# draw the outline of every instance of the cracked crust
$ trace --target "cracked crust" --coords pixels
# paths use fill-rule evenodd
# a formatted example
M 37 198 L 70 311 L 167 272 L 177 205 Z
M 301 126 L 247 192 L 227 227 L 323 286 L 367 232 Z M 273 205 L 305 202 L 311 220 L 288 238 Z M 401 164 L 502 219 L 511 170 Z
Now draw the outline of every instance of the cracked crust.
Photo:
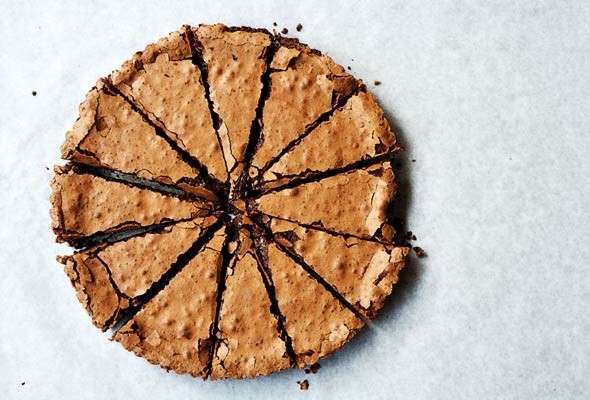
M 219 232 L 184 268 L 177 276 L 140 311 L 115 334 L 114 339 L 129 350 L 153 363 L 180 373 L 188 373 L 194 376 L 204 377 L 211 348 L 209 334 L 215 313 L 217 278 L 222 259 L 221 251 L 225 235 Z
M 116 170 L 127 173 L 131 173 L 143 178 L 156 180 L 166 183 L 176 183 L 182 178 L 197 178 L 198 172 L 182 160 L 177 152 L 172 149 L 165 140 L 157 135 L 155 129 L 141 118 L 123 98 L 108 91 L 100 79 L 94 88 L 87 94 L 86 99 L 80 106 L 80 116 L 72 128 L 66 135 L 66 139 L 62 147 L 62 159 Z M 124 152 L 118 150 L 124 148 Z
M 269 299 L 261 276 L 257 268 L 257 262 L 250 248 L 252 242 L 244 232 L 241 236 L 241 242 L 232 267 L 228 271 L 219 322 L 218 344 L 213 360 L 211 375 L 212 379 L 227 378 L 245 378 L 266 375 L 276 371 L 288 368 L 290 363 L 285 344 L 279 335 L 276 318 L 271 314 L 271 303 Z
M 387 209 L 396 189 L 394 175 L 388 161 L 382 164 L 326 178 L 320 181 L 303 184 L 297 187 L 263 195 L 256 202 L 260 211 L 268 215 L 306 224 L 322 226 L 335 231 L 369 238 L 375 236 L 385 224 L 387 219 Z
M 69 256 L 58 257 L 77 292 L 79 301 L 86 309 L 95 325 L 103 330 L 112 326 L 124 310 L 128 308 L 134 299 L 142 295 L 166 272 L 182 253 L 186 252 L 202 232 L 198 225 L 206 225 L 210 223 L 201 218 L 189 223 L 181 223 L 165 228 L 163 232 L 150 233 L 113 244 L 95 247 Z
M 251 127 L 256 114 L 256 110 L 262 89 L 262 83 L 261 78 L 267 67 L 265 59 L 267 50 L 271 43 L 271 36 L 267 33 L 242 30 L 232 30 L 221 24 L 214 25 L 201 25 L 193 32 L 203 46 L 203 58 L 207 65 L 211 99 L 221 120 L 219 131 L 229 169 L 233 168 L 236 162 L 242 162 L 250 134 Z
M 353 305 L 366 317 L 373 318 L 382 307 L 385 300 L 391 293 L 398 280 L 399 273 L 405 264 L 410 248 L 387 245 L 373 241 L 364 240 L 353 237 L 347 238 L 311 228 L 307 228 L 290 222 L 273 218 L 270 223 L 270 228 L 279 242 L 290 248 L 297 254 Z
M 86 310 L 90 316 L 94 325 L 102 330 L 108 329 L 112 324 L 130 304 L 128 299 L 120 293 L 110 278 L 109 272 L 106 266 L 98 259 L 85 253 L 78 253 L 71 256 L 61 256 L 57 258 L 58 262 L 64 265 L 64 269 L 74 288 L 79 301 Z
M 136 105 L 180 147 L 189 153 L 207 167 L 210 174 L 220 181 L 225 182 L 228 176 L 222 152 L 214 129 L 199 69 L 192 63 L 190 47 L 181 32 L 173 32 L 167 37 L 154 44 L 148 46 L 143 52 L 139 52 L 110 77 L 112 84 Z
M 396 147 L 396 139 L 376 100 L 372 94 L 365 92 L 361 92 L 350 98 L 344 106 L 333 114 L 329 120 L 321 124 L 304 138 L 293 148 L 279 159 L 264 175 L 264 181 L 272 180 L 286 176 L 297 176 L 309 172 L 322 172 L 330 169 L 341 168 L 358 161 L 393 151 Z
M 286 329 L 292 340 L 294 350 L 297 356 L 297 363 L 300 368 L 317 362 L 319 358 L 324 357 L 343 346 L 347 342 L 363 327 L 364 323 L 346 308 L 323 287 L 313 279 L 289 257 L 282 252 L 273 243 L 268 246 L 268 264 L 272 274 L 279 308 L 284 316 Z
M 306 46 L 294 40 L 283 40 L 282 46 L 278 49 L 271 63 L 271 68 L 276 70 L 270 74 L 270 94 L 264 106 L 263 119 L 262 141 L 252 161 L 252 166 L 260 170 L 274 157 L 293 140 L 303 133 L 307 126 L 311 124 L 323 114 L 331 110 L 341 97 L 350 95 L 360 84 L 329 57 L 313 51 Z
M 55 169 L 56 174 L 52 182 L 51 209 L 52 227 L 57 237 L 58 242 L 67 242 L 75 246 L 77 240 L 96 233 L 120 231 L 130 227 L 151 225 L 168 220 L 178 221 L 192 219 L 207 212 L 207 204 L 198 202 L 190 202 L 167 196 L 145 189 L 128 186 L 124 184 L 105 180 L 96 176 L 75 174 L 73 170 Z

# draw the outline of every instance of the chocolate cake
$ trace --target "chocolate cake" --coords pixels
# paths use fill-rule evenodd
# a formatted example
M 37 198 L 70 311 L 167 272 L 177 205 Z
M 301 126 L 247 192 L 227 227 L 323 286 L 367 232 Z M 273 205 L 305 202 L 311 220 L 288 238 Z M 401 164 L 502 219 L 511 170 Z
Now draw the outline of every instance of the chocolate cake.
M 390 215 L 397 186 L 391 162 L 401 148 L 377 101 L 364 84 L 327 56 L 299 42 L 265 30 L 216 24 L 184 27 L 140 51 L 110 75 L 99 79 L 80 106 L 78 119 L 66 136 L 61 155 L 67 164 L 55 168 L 51 199 L 52 226 L 58 242 L 66 242 L 77 250 L 59 258 L 80 302 L 98 328 L 111 331 L 114 340 L 139 356 L 166 369 L 207 379 L 250 378 L 293 367 L 307 368 L 344 345 L 377 314 L 393 289 L 410 250 L 406 243 L 397 242 Z

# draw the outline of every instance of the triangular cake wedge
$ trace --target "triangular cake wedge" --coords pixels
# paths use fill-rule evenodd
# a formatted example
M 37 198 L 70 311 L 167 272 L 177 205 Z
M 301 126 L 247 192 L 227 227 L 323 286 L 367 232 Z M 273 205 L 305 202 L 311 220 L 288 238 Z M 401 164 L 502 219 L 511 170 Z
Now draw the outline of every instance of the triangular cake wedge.
M 398 282 L 399 274 L 406 262 L 406 258 L 409 252 L 409 247 L 391 245 L 328 233 L 320 230 L 273 218 L 270 222 L 270 227 L 276 240 L 288 248 L 315 271 L 363 315 L 372 319 L 382 307 L 385 300 L 391 293 L 394 285 Z
M 237 28 L 229 28 L 221 24 L 214 25 L 202 25 L 194 30 L 194 34 L 202 46 L 202 56 L 207 65 L 210 96 L 220 120 L 219 134 L 223 144 L 225 157 L 230 171 L 236 163 L 242 161 L 250 136 L 251 127 L 256 116 L 256 111 L 263 86 L 261 78 L 266 70 L 266 55 L 271 42 L 271 35 L 267 32 L 241 29 Z
M 218 138 L 214 128 L 199 69 L 192 63 L 190 47 L 184 35 L 179 32 L 173 32 L 168 36 L 149 46 L 142 52 L 137 53 L 118 70 L 111 75 L 111 83 L 127 97 L 157 125 L 181 148 L 186 151 L 207 167 L 210 175 L 223 182 L 227 180 L 227 171 Z
M 227 378 L 244 378 L 267 374 L 290 367 L 291 362 L 287 353 L 286 345 L 278 333 L 277 319 L 271 312 L 271 303 L 257 263 L 251 241 L 247 234 L 243 233 L 240 236 L 240 243 L 237 253 L 228 269 L 220 312 L 218 342 L 213 360 L 211 375 L 212 379 Z
M 88 174 L 77 174 L 72 169 L 58 167 L 55 171 L 56 174 L 52 182 L 51 209 L 52 227 L 57 237 L 58 242 L 68 242 L 74 246 L 78 245 L 80 239 L 98 233 L 121 231 L 133 227 L 152 225 L 166 221 L 174 221 L 187 220 L 207 214 L 210 206 L 205 202 L 187 201 L 174 197 L 168 196 L 146 189 L 132 187 L 122 183 L 110 181 Z
M 164 228 L 163 230 L 135 237 L 108 245 L 103 245 L 67 256 L 58 257 L 58 261 L 62 264 L 76 291 L 77 297 L 89 314 L 94 324 L 101 329 L 106 329 L 116 322 L 123 311 L 133 304 L 134 300 L 145 294 L 150 287 L 162 277 L 178 259 L 183 254 L 195 243 L 202 233 L 202 229 L 212 223 L 214 218 L 205 219 L 199 218 L 193 221 L 180 223 Z
M 166 286 L 114 335 L 114 339 L 131 351 L 153 363 L 180 373 L 188 373 L 194 376 L 205 376 L 208 362 L 211 352 L 210 331 L 215 317 L 217 282 L 223 259 L 222 250 L 225 234 L 220 230 L 211 240 Z
M 396 139 L 382 111 L 373 95 L 367 92 L 360 92 L 350 98 L 344 106 L 333 114 L 328 121 L 323 122 L 300 141 L 288 152 L 281 157 L 264 175 L 264 181 L 288 181 L 288 178 L 340 168 L 384 154 L 392 152 L 396 148 Z
M 270 75 L 270 94 L 264 105 L 262 123 L 263 128 L 260 146 L 253 158 L 252 165 L 255 169 L 261 169 L 276 156 L 292 141 L 298 138 L 306 129 L 323 114 L 331 111 L 341 101 L 351 94 L 359 87 L 360 83 L 347 73 L 329 57 L 315 51 L 293 39 L 281 39 L 281 44 L 274 56 L 270 66 L 274 70 Z
M 396 189 L 394 175 L 389 161 L 373 166 L 325 178 L 319 181 L 306 183 L 292 188 L 269 193 L 256 200 L 259 211 L 268 215 L 300 223 L 319 226 L 332 231 L 368 238 L 372 238 L 377 234 L 381 234 L 387 220 L 387 209 Z
M 80 116 L 72 128 L 66 135 L 66 139 L 62 147 L 62 158 L 75 162 L 97 166 L 137 175 L 143 178 L 156 180 L 166 183 L 178 183 L 182 178 L 195 179 L 200 173 L 183 161 L 179 153 L 172 149 L 165 139 L 157 135 L 155 128 L 144 120 L 122 97 L 109 91 L 102 81 L 98 81 L 96 86 L 87 94 L 86 99 L 80 106 Z
M 271 273 L 279 309 L 285 320 L 285 328 L 292 341 L 293 349 L 296 354 L 297 364 L 301 367 L 315 363 L 318 359 L 327 355 L 338 349 L 351 339 L 364 324 L 353 312 L 340 303 L 337 299 L 290 258 L 278 248 L 276 244 L 272 243 L 268 247 L 268 267 Z

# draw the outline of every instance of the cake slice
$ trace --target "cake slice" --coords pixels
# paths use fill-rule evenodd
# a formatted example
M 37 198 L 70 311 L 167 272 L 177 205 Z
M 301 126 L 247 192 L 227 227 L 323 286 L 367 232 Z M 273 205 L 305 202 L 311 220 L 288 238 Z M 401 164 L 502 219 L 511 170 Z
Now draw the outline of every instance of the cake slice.
M 246 233 L 242 232 L 240 236 L 241 241 L 237 253 L 228 269 L 220 312 L 217 337 L 218 341 L 213 359 L 211 375 L 212 379 L 223 378 L 245 378 L 268 374 L 274 371 L 288 368 L 291 364 L 285 344 L 278 332 L 276 317 L 271 312 L 271 303 L 259 270 L 250 238 Z
M 277 244 L 271 243 L 268 247 L 268 267 L 271 273 L 280 312 L 284 317 L 286 331 L 291 339 L 298 366 L 310 365 L 341 347 L 353 337 L 364 324 L 353 312 L 341 304 L 337 299 L 283 252 L 277 248 Z
M 329 177 L 319 181 L 302 184 L 296 187 L 266 194 L 256 200 L 259 211 L 266 214 L 295 222 L 317 226 L 333 231 L 367 238 L 372 237 L 381 232 L 386 225 L 388 207 L 396 188 L 393 171 L 388 161 L 381 164 Z
M 381 308 L 386 298 L 391 294 L 393 287 L 398 281 L 399 273 L 404 266 L 410 247 L 389 245 L 373 241 L 364 240 L 353 237 L 345 237 L 309 227 L 304 227 L 288 221 L 272 218 L 269 224 L 275 239 L 299 257 L 335 289 L 351 304 L 366 317 L 373 318 Z
M 56 167 L 55 176 L 52 182 L 51 209 L 52 227 L 57 237 L 58 242 L 67 242 L 75 246 L 79 246 L 80 240 L 88 236 L 99 233 L 122 231 L 131 227 L 145 226 L 167 221 L 189 220 L 200 215 L 208 214 L 209 205 L 204 202 L 183 200 L 146 189 L 131 187 L 121 183 L 106 180 L 102 178 L 87 174 L 76 174 L 72 169 Z
M 155 128 L 149 124 L 121 97 L 109 91 L 101 79 L 87 95 L 86 99 L 80 106 L 80 117 L 66 136 L 62 149 L 62 158 L 72 161 L 111 169 L 166 183 L 176 183 L 183 178 L 196 178 L 199 172 L 182 160 L 179 153 L 172 149 L 165 139 L 157 135 Z
M 271 35 L 267 32 L 236 28 L 229 28 L 221 24 L 215 25 L 201 25 L 194 30 L 194 35 L 202 45 L 202 56 L 207 66 L 210 95 L 216 111 L 220 118 L 219 134 L 223 144 L 225 157 L 230 171 L 237 162 L 243 161 L 244 155 L 250 136 L 251 127 L 256 115 L 256 111 L 263 86 L 261 78 L 267 68 L 266 61 L 266 55 L 271 44 Z
M 114 339 L 131 351 L 153 363 L 180 373 L 188 373 L 196 377 L 205 375 L 211 351 L 210 331 L 214 320 L 216 305 L 217 282 L 223 259 L 222 251 L 225 235 L 223 231 L 219 231 L 211 240 L 166 286 L 114 335 Z
M 117 71 L 113 72 L 110 79 L 115 88 L 134 103 L 152 122 L 162 128 L 164 132 L 177 146 L 186 151 L 207 168 L 211 176 L 224 183 L 227 179 L 227 171 L 218 138 L 214 128 L 199 69 L 192 63 L 190 46 L 184 37 L 180 32 L 173 32 L 168 36 L 149 46 L 142 52 L 138 52 Z
M 161 230 L 107 245 L 102 245 L 68 256 L 57 257 L 62 264 L 76 291 L 76 295 L 89 314 L 94 324 L 99 328 L 105 330 L 117 321 L 123 311 L 133 304 L 134 300 L 145 294 L 197 240 L 202 233 L 204 228 L 213 222 L 213 218 L 199 218 L 194 221 L 172 225 Z
M 396 139 L 381 109 L 372 94 L 365 92 L 361 92 L 348 99 L 343 108 L 337 110 L 328 121 L 323 122 L 303 138 L 264 173 L 264 181 L 288 181 L 290 177 L 314 173 L 319 173 L 348 166 L 354 163 L 388 153 L 396 149 Z
M 257 151 L 252 160 L 252 166 L 256 169 L 261 170 L 290 143 L 298 138 L 312 124 L 325 113 L 329 113 L 341 102 L 353 93 L 359 86 L 359 82 L 345 72 L 342 67 L 334 63 L 332 59 L 292 39 L 281 39 L 281 45 L 276 52 L 270 66 L 274 70 L 270 75 L 270 94 L 264 105 L 261 142 Z

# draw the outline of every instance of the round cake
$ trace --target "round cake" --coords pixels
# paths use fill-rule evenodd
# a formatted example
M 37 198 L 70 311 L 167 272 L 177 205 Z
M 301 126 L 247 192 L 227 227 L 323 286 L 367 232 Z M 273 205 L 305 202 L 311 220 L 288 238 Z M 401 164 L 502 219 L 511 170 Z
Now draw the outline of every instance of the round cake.
M 66 242 L 76 249 L 72 255 L 59 257 L 79 299 L 98 329 L 113 331 L 113 339 L 135 354 L 167 369 L 211 379 L 256 377 L 295 366 L 304 368 L 343 346 L 380 310 L 404 266 L 409 248 L 398 242 L 389 218 L 397 186 L 390 159 L 401 150 L 380 106 L 368 89 L 329 57 L 297 41 L 260 29 L 216 25 L 184 26 L 139 52 L 106 78 L 99 79 L 80 106 L 80 116 L 66 136 L 61 152 L 66 164 L 55 168 L 51 199 L 52 226 L 58 242 Z

